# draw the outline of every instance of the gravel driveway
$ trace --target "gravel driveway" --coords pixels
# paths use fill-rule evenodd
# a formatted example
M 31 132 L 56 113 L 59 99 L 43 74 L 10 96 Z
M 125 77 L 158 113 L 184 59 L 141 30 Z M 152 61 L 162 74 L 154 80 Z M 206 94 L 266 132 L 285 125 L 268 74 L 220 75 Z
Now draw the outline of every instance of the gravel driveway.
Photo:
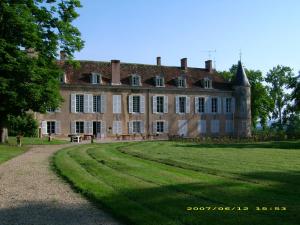
M 121 225 L 111 217 L 102 211 L 96 208 L 90 203 L 72 190 L 66 183 L 56 176 L 54 172 L 50 169 L 49 159 L 55 152 L 65 146 L 57 145 L 55 146 L 36 146 L 27 152 L 0 165 L 0 224 L 3 225 L 97 225 Z

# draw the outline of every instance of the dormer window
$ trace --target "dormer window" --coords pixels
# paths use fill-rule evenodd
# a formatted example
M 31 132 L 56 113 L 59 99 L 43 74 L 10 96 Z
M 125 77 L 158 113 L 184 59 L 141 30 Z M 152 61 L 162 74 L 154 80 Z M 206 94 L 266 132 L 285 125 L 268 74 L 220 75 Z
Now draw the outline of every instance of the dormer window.
M 91 84 L 101 84 L 102 83 L 101 74 L 97 73 L 92 73 L 90 77 L 90 80 Z
M 141 79 L 139 75 L 138 75 L 135 74 L 131 76 L 131 85 L 134 86 L 141 86 Z
M 164 77 L 162 76 L 156 76 L 155 79 L 155 86 L 158 87 L 164 87 L 165 86 L 164 81 Z
M 184 87 L 182 88 L 186 87 L 186 78 L 182 76 L 180 76 L 179 78 L 178 76 L 177 83 L 178 88 L 179 87 Z
M 205 89 L 209 89 L 212 88 L 212 80 L 208 78 L 204 78 L 203 83 L 203 85 Z
M 63 84 L 67 83 L 67 78 L 65 73 L 62 73 L 60 76 L 60 83 Z

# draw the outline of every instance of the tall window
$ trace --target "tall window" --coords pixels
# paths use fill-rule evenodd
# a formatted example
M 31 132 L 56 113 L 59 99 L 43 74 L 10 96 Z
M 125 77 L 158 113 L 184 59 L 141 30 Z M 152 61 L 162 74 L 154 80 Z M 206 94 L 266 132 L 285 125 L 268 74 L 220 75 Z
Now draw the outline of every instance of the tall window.
M 133 112 L 136 113 L 140 113 L 140 96 L 133 96 L 132 101 L 133 99 Z
M 84 95 L 76 95 L 76 112 L 84 112 Z
M 132 123 L 133 127 L 132 130 L 133 128 L 133 133 L 141 133 L 141 121 L 134 121 L 132 122 L 133 124 Z
M 218 112 L 218 98 L 212 98 L 211 101 L 211 112 L 215 113 Z
M 164 78 L 161 76 L 156 76 L 156 80 L 155 78 L 156 82 L 156 87 L 164 87 Z
M 132 86 L 140 86 L 141 82 L 140 81 L 140 76 L 138 75 L 132 75 L 131 80 L 131 81 Z
M 198 99 L 199 103 L 198 106 L 199 104 L 198 112 L 200 113 L 204 113 L 205 109 L 205 99 L 203 97 L 199 97 Z
M 97 96 L 93 96 L 93 112 L 101 112 L 101 96 L 99 95 Z
M 231 98 L 226 98 L 226 113 L 230 113 L 232 111 L 231 108 L 232 101 Z
M 84 122 L 82 121 L 76 121 L 76 133 L 84 133 Z
M 186 79 L 183 77 L 178 77 L 178 87 L 186 87 Z
M 47 121 L 47 132 L 48 134 L 52 134 L 55 133 L 55 121 Z
M 157 103 L 156 101 L 157 105 L 157 112 L 159 113 L 163 113 L 164 111 L 164 97 L 162 96 L 158 96 L 156 97 Z
M 156 132 L 159 133 L 163 133 L 164 131 L 164 122 L 162 121 L 157 121 L 156 124 Z
M 186 111 L 186 97 L 179 97 L 179 113 L 185 113 Z

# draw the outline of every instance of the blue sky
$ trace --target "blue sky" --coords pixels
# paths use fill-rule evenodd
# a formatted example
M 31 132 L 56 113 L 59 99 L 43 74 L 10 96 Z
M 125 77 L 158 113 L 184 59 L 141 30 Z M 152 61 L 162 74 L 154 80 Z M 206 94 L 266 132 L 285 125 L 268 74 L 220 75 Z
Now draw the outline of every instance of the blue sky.
M 278 64 L 293 67 L 296 74 L 300 68 L 300 1 L 296 0 L 209 0 L 105 0 L 81 0 L 83 7 L 79 10 L 80 16 L 74 23 L 81 31 L 85 46 L 81 52 L 75 54 L 75 59 L 109 61 L 113 59 L 119 59 L 123 62 L 156 64 L 156 56 L 162 56 L 162 65 L 180 66 L 180 58 L 188 57 L 188 66 L 195 67 L 204 67 L 204 62 L 208 57 L 207 50 L 217 50 L 211 57 L 216 63 L 217 70 L 225 70 L 238 61 L 240 48 L 242 52 L 242 60 L 246 68 L 263 70 L 264 74 L 270 69 Z

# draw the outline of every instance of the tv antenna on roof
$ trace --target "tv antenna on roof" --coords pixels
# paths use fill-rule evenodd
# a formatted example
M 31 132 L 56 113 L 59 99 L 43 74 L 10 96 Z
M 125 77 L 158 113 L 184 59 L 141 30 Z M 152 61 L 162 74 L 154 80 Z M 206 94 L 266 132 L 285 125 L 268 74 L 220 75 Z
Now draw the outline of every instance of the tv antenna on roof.
M 208 53 L 208 59 L 211 60 L 211 57 L 212 53 L 216 53 L 216 50 L 202 50 L 199 52 L 203 52 Z

